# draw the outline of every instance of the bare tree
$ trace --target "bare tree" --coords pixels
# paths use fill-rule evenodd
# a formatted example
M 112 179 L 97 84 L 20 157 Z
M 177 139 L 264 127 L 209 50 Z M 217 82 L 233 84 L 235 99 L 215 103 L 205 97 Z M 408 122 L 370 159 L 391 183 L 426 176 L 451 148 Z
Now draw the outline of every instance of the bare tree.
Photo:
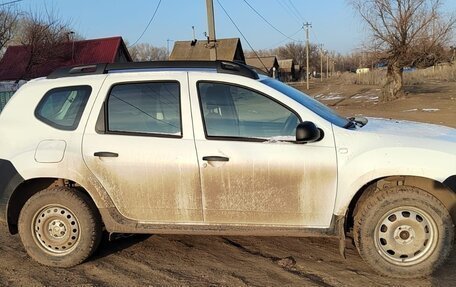
M 293 59 L 295 63 L 302 65 L 306 64 L 306 47 L 304 44 L 293 42 L 291 42 L 277 48 L 277 54 L 280 59 Z
M 48 13 L 45 15 L 29 13 L 20 21 L 19 28 L 19 37 L 18 42 L 23 45 L 28 49 L 28 59 L 23 79 L 34 78 L 34 69 L 38 66 L 50 62 L 64 58 L 66 59 L 71 58 L 71 50 L 67 49 L 64 43 L 69 41 L 73 34 L 69 28 L 69 24 Z
M 372 38 L 370 47 L 375 51 L 380 52 L 381 57 L 387 61 L 387 77 L 386 82 L 383 88 L 383 101 L 388 101 L 396 99 L 403 95 L 403 84 L 402 69 L 407 66 L 415 64 L 418 61 L 426 57 L 438 46 L 444 46 L 451 34 L 452 29 L 456 21 L 454 17 L 444 17 L 441 13 L 441 0 L 349 0 L 349 2 L 361 16 L 371 33 Z
M 3 54 L 4 49 L 14 37 L 19 19 L 20 13 L 16 9 L 9 7 L 1 7 L 0 12 L 0 52 Z
M 153 61 L 166 60 L 168 59 L 167 50 L 166 48 L 162 47 L 157 47 L 150 45 L 152 44 L 145 43 L 141 43 L 128 48 L 133 61 Z

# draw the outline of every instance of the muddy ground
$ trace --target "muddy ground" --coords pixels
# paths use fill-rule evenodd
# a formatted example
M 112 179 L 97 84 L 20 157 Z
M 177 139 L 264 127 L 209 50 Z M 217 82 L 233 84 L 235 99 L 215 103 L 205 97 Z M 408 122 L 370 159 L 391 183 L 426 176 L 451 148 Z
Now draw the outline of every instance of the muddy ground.
M 350 239 L 347 239 L 347 260 L 342 259 L 338 252 L 337 240 L 322 238 L 239 237 L 139 235 L 121 239 L 112 242 L 104 241 L 95 255 L 88 262 L 67 270 L 43 267 L 31 260 L 24 251 L 18 236 L 8 236 L 6 226 L 0 225 L 0 286 L 61 286 L 74 285 L 97 286 L 299 286 L 456 286 L 456 251 L 452 254 L 450 260 L 436 273 L 431 277 L 418 280 L 398 280 L 386 278 L 376 274 L 362 261 Z M 313 83 L 309 94 L 331 106 L 343 115 L 368 115 L 380 117 L 404 119 L 441 124 L 456 127 L 456 83 L 430 83 L 425 86 L 407 87 L 408 95 L 403 99 L 385 104 L 377 102 L 380 92 L 379 87 L 346 85 L 335 79 L 323 83 Z

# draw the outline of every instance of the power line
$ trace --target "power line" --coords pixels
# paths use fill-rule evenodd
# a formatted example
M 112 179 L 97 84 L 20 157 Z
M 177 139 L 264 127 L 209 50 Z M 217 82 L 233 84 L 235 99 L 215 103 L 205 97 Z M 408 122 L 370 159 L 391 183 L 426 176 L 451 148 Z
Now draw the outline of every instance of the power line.
M 285 0 L 282 0 L 282 2 L 291 13 L 291 15 L 292 15 L 296 18 L 298 22 L 302 23 L 302 19 L 300 18 L 298 14 L 296 14 L 296 13 L 290 5 L 290 3 Z
M 153 14 L 144 30 L 137 40 L 132 44 L 129 47 L 133 46 L 140 41 L 140 40 L 144 35 L 148 29 L 149 27 L 156 15 L 162 1 L 163 0 L 159 0 L 159 1 Z
M 319 40 L 319 39 L 314 31 L 315 30 L 311 30 L 311 31 L 313 35 L 316 40 L 317 43 L 321 43 Z
M 292 16 L 293 19 L 300 25 L 302 24 L 301 20 L 297 18 L 296 17 L 293 13 L 290 12 L 289 7 L 285 6 L 284 3 L 279 0 L 276 0 L 276 2 L 280 4 L 280 7 L 281 5 L 283 9 L 288 15 Z
M 296 40 L 290 37 L 278 29 L 273 25 L 263 16 L 253 7 L 251 6 L 247 0 L 243 0 L 257 15 L 265 21 L 268 25 L 281 34 L 285 37 L 293 41 L 297 41 Z
M 272 47 L 274 47 L 286 41 L 287 39 L 288 41 L 288 37 L 278 42 L 271 46 Z M 303 30 L 302 26 L 301 28 L 300 28 L 294 33 L 289 36 L 290 37 L 292 37 L 299 33 L 299 32 Z M 295 41 L 300 43 L 304 41 Z
M 291 0 L 288 0 L 291 5 L 291 6 L 300 18 L 303 22 L 304 21 L 304 17 L 302 15 L 296 7 Z
M 22 0 L 16 0 L 14 1 L 7 2 L 5 3 L 1 3 L 0 6 L 4 6 L 20 2 L 24 1 Z
M 236 24 L 227 11 L 223 6 L 219 0 L 217 0 L 217 2 L 224 12 L 229 19 L 246 42 L 250 48 L 254 53 L 267 72 L 268 70 L 266 66 L 261 59 L 255 50 Z

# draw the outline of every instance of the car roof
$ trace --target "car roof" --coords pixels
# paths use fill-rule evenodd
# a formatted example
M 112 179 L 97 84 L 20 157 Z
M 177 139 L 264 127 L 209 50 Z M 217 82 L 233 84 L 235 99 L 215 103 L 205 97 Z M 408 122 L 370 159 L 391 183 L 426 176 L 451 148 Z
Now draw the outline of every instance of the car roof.
M 255 79 L 259 79 L 258 73 L 252 68 L 242 63 L 223 61 L 152 61 L 148 62 L 134 62 L 124 63 L 98 64 L 81 66 L 60 68 L 51 73 L 46 79 L 56 79 L 60 78 L 81 76 L 94 75 L 113 73 L 151 71 L 161 70 L 162 71 L 193 71 L 195 70 L 214 71 L 218 73 L 233 74 Z

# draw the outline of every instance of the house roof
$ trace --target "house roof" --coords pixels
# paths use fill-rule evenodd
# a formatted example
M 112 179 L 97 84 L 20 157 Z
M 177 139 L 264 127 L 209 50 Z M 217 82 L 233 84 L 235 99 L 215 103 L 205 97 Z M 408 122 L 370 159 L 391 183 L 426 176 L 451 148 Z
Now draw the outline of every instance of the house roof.
M 74 42 L 74 53 L 73 50 L 73 41 L 62 43 L 60 49 L 65 52 L 62 56 L 47 60 L 45 63 L 35 65 L 27 71 L 27 66 L 30 59 L 30 48 L 27 46 L 9 46 L 0 62 L 0 81 L 5 81 L 9 80 L 14 81 L 22 79 L 28 79 L 46 76 L 51 72 L 57 68 L 77 65 L 81 65 L 103 63 L 112 63 L 116 61 L 119 53 L 123 53 L 127 61 L 131 61 L 131 58 L 121 36 L 106 38 L 77 41 Z
M 291 72 L 294 67 L 294 63 L 293 59 L 287 59 L 283 60 L 280 60 L 278 61 L 280 69 L 280 70 L 288 72 Z
M 247 65 L 249 65 L 257 68 L 267 73 L 271 71 L 273 67 L 278 67 L 278 62 L 276 56 L 266 56 L 257 58 L 259 57 L 246 58 L 245 60 Z
M 176 41 L 173 48 L 169 60 L 210 60 L 210 51 L 207 40 L 197 40 L 196 43 L 193 41 Z M 242 48 L 241 43 L 239 38 L 230 38 L 226 39 L 217 39 L 217 60 L 236 61 L 240 61 L 245 62 L 244 54 Z

